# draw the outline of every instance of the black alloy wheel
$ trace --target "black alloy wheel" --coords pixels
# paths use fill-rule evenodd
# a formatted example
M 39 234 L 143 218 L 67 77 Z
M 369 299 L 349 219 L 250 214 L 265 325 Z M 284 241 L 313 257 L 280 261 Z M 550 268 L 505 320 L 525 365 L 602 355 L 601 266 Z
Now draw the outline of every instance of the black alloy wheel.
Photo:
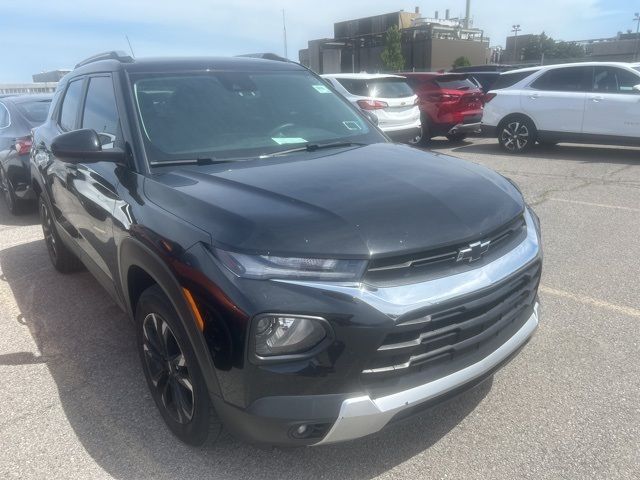
M 16 197 L 11 183 L 7 177 L 3 169 L 0 168 L 0 188 L 2 189 L 5 202 L 10 213 L 17 214 L 19 209 L 18 206 L 18 201 Z
M 158 313 L 148 313 L 143 322 L 143 345 L 144 357 L 152 385 L 155 390 L 154 395 L 160 399 L 164 408 L 172 419 L 180 424 L 186 424 L 193 418 L 194 410 L 194 393 L 193 384 L 184 354 L 170 326 Z
M 141 294 L 136 307 L 136 329 L 138 349 L 146 379 L 153 399 L 163 419 L 171 432 L 184 442 L 191 445 L 201 445 L 207 441 L 214 442 L 219 436 L 222 429 L 222 425 L 216 413 L 197 357 L 184 325 L 168 297 L 158 285 L 150 287 Z
M 57 265 L 58 257 L 58 244 L 55 231 L 55 227 L 53 223 L 53 219 L 43 198 L 41 197 L 39 204 L 39 212 L 44 238 L 51 262 L 55 266 Z
M 48 203 L 45 198 L 43 193 L 38 200 L 38 209 L 45 242 L 51 262 L 55 269 L 62 273 L 69 273 L 84 269 L 83 265 L 79 259 L 75 255 L 62 241 L 56 229 L 55 221 Z

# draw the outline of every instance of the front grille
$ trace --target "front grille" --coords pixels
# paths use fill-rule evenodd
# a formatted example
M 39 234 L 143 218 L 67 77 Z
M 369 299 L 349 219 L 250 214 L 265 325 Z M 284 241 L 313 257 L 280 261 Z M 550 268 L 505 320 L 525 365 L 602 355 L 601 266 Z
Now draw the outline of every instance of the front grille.
M 496 259 L 511 250 L 526 237 L 526 223 L 522 215 L 481 238 L 475 239 L 483 243 L 489 242 L 487 250 L 480 260 L 472 262 L 464 261 L 457 261 L 459 251 L 469 246 L 469 243 L 456 244 L 413 254 L 371 260 L 363 281 L 371 286 L 383 287 L 414 283 L 451 275 L 479 267 Z
M 403 316 L 387 334 L 373 357 L 362 372 L 363 382 L 372 387 L 388 385 L 388 380 L 427 371 L 433 372 L 436 365 L 438 374 L 446 374 L 448 366 L 456 370 L 473 363 L 493 351 L 524 325 L 531 313 L 534 305 L 541 273 L 541 263 L 538 261 L 495 286 L 469 296 Z M 424 383 L 424 375 L 418 380 Z

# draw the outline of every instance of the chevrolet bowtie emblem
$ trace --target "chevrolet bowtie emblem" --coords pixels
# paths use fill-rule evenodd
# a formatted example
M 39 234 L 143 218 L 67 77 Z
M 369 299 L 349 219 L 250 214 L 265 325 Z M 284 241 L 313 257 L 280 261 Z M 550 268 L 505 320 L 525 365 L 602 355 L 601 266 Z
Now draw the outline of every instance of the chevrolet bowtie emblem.
M 459 250 L 457 256 L 456 261 L 459 262 L 465 261 L 472 262 L 479 260 L 489 249 L 490 241 L 480 242 L 481 241 L 470 244 L 468 247 Z

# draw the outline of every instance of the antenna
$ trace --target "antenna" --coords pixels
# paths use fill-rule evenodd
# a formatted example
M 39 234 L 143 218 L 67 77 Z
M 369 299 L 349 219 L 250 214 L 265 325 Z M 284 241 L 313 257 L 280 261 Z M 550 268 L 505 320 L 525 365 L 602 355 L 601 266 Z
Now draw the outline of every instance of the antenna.
M 286 24 L 285 15 L 285 11 L 283 8 L 282 13 L 283 26 L 284 46 L 284 57 L 288 59 L 287 44 L 287 37 Z
M 128 35 L 125 35 L 125 37 L 128 43 L 131 53 L 132 57 L 135 58 L 135 55 L 132 48 L 131 43 L 129 39 Z

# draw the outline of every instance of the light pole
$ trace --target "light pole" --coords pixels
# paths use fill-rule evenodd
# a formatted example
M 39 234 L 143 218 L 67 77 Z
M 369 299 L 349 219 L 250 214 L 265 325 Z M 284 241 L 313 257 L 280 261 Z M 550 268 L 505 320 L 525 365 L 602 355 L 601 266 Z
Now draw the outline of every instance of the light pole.
M 517 55 L 517 35 L 519 31 L 521 31 L 520 25 L 518 24 L 514 24 L 511 31 L 515 33 L 514 37 L 514 58 L 518 60 L 519 60 L 518 56 Z
M 633 21 L 637 23 L 635 49 L 634 60 L 638 62 L 639 52 L 638 48 L 639 44 L 640 22 L 640 13 L 636 12 L 634 16 Z

